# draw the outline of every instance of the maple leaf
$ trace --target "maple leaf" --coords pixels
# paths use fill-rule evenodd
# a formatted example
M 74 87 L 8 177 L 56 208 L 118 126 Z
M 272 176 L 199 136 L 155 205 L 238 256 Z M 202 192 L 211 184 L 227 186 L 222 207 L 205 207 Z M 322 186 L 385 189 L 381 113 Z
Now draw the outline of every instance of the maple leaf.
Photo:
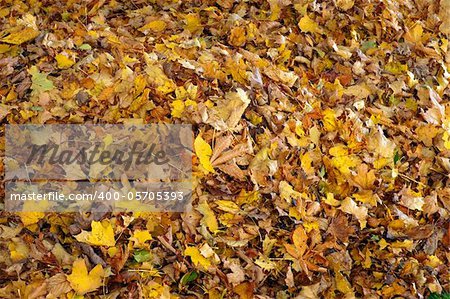
M 40 92 L 52 90 L 54 87 L 53 82 L 47 78 L 47 75 L 40 72 L 36 66 L 32 66 L 28 71 L 32 76 L 32 84 L 31 88 L 32 88 L 34 92 L 38 93 Z
M 58 68 L 62 69 L 66 69 L 69 68 L 75 64 L 75 60 L 74 60 L 68 56 L 71 54 L 62 53 L 55 55 L 55 60 L 56 58 Z
M 102 246 L 115 246 L 114 232 L 109 220 L 104 220 L 100 222 L 92 221 L 91 226 L 92 230 L 91 232 L 83 231 L 75 237 L 78 241 L 86 243 L 93 245 Z
M 321 33 L 322 31 L 317 23 L 313 20 L 307 15 L 305 14 L 306 15 L 302 17 L 299 22 L 298 25 L 301 30 L 306 33 L 310 32 L 313 33 Z
M 147 241 L 152 240 L 152 237 L 149 231 L 147 230 L 136 230 L 133 232 L 133 236 L 129 239 L 132 241 L 134 241 L 134 247 L 142 247 Z
M 66 277 L 73 289 L 77 294 L 82 295 L 94 291 L 102 285 L 102 281 L 105 275 L 102 265 L 97 265 L 89 272 L 88 272 L 84 259 L 78 259 L 74 261 L 71 274 Z
M 190 257 L 191 257 L 192 262 L 197 266 L 199 265 L 205 269 L 207 269 L 211 266 L 211 262 L 202 255 L 197 247 L 187 247 L 184 252 L 184 254 Z

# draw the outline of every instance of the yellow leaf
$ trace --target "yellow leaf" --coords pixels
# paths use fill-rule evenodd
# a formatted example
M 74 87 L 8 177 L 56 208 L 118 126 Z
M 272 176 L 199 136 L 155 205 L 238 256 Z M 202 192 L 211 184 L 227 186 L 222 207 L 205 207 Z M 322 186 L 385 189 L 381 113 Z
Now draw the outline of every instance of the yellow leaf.
M 334 194 L 332 193 L 327 193 L 326 196 L 327 194 L 326 198 L 322 198 L 322 201 L 329 205 L 334 206 L 336 207 L 340 205 L 340 202 L 334 198 Z
M 27 258 L 29 254 L 29 249 L 24 241 L 19 238 L 12 238 L 12 242 L 8 243 L 8 248 L 10 252 L 10 256 L 13 262 L 17 262 L 19 261 Z
M 275 0 L 270 0 L 268 1 L 270 5 L 271 14 L 268 20 L 275 21 L 279 18 L 281 12 L 281 8 L 278 4 L 279 1 Z
M 298 256 L 303 256 L 307 248 L 307 243 L 308 237 L 303 227 L 300 224 L 295 230 L 292 237 L 293 242 L 298 252 Z
M 35 38 L 39 35 L 39 31 L 36 30 L 30 27 L 27 27 L 17 32 L 14 32 L 8 35 L 7 37 L 0 39 L 1 42 L 4 42 L 10 44 L 19 45 Z
M 260 255 L 258 259 L 255 262 L 256 265 L 267 271 L 269 271 L 275 269 L 277 265 L 276 262 L 272 261 L 267 257 Z
M 25 227 L 36 223 L 46 215 L 42 212 L 22 212 L 18 215 L 20 215 L 21 220 Z
M 110 145 L 112 144 L 113 140 L 113 138 L 111 134 L 107 134 L 103 140 L 105 148 L 106 148 Z
M 236 27 L 232 29 L 229 36 L 229 43 L 234 46 L 239 47 L 244 46 L 246 42 L 245 29 L 242 27 Z
M 250 103 L 251 102 L 246 92 L 243 89 L 239 88 L 234 92 L 229 92 L 225 94 L 225 98 L 220 100 L 211 112 L 214 115 L 213 118 L 220 118 L 211 123 L 217 130 L 231 129 L 235 129 L 241 120 L 243 114 Z
M 334 1 L 336 8 L 341 9 L 345 11 L 346 11 L 350 9 L 354 6 L 354 0 L 336 0 Z
M 335 146 L 330 148 L 329 153 L 334 157 L 336 157 L 348 155 L 348 150 L 346 146 L 341 144 L 339 144 Z
M 136 246 L 140 246 L 144 245 L 146 241 L 152 240 L 152 237 L 149 231 L 147 230 L 135 230 L 132 237 L 129 239 L 135 242 L 134 245 Z
M 371 189 L 376 179 L 375 171 L 373 170 L 368 171 L 370 170 L 369 169 L 368 165 L 363 163 L 364 164 L 360 164 L 357 168 L 357 175 L 355 175 L 352 179 L 356 184 L 356 185 L 362 189 Z
M 299 27 L 303 32 L 308 33 L 308 32 L 315 33 L 320 33 L 321 31 L 318 24 L 307 15 L 305 13 L 305 16 L 301 18 L 298 24 Z
M 118 248 L 116 247 L 109 247 L 107 251 L 109 256 L 112 257 L 114 257 L 117 252 L 118 252 Z
M 388 246 L 389 246 L 389 244 L 383 237 L 378 243 L 379 247 L 380 245 L 380 250 L 382 250 Z
M 303 225 L 304 226 L 307 233 L 311 232 L 313 230 L 319 230 L 319 223 L 315 221 L 313 222 L 304 222 Z
M 325 130 L 329 132 L 337 129 L 336 116 L 335 111 L 331 109 L 327 109 L 323 111 L 323 123 Z
M 192 13 L 185 16 L 186 25 L 186 29 L 192 33 L 195 33 L 201 30 L 202 28 L 199 15 L 197 14 Z
M 257 191 L 251 191 L 247 192 L 246 190 L 242 189 L 236 199 L 236 202 L 240 205 L 245 204 L 243 203 L 250 204 L 251 204 L 261 199 L 261 196 L 259 192 Z
M 162 93 L 162 94 L 166 94 L 172 92 L 176 89 L 176 85 L 172 80 L 168 78 L 162 69 L 158 66 L 153 64 L 149 64 L 145 70 L 147 75 L 148 75 L 147 79 L 152 85 L 156 87 L 156 90 Z
M 155 281 L 151 281 L 142 286 L 143 292 L 143 297 L 141 298 L 150 299 L 161 299 L 176 298 L 172 296 L 170 294 L 170 288 L 166 285 L 162 285 L 158 283 Z
M 441 0 L 440 3 L 439 14 L 439 18 L 443 21 L 440 26 L 439 29 L 443 35 L 449 35 L 450 33 L 450 0 Z
M 103 246 L 115 246 L 114 232 L 110 222 L 108 220 L 104 220 L 101 222 L 93 221 L 91 224 L 92 231 L 90 232 L 84 231 L 79 234 L 75 236 L 78 241 L 87 243 L 92 245 Z
M 339 171 L 345 175 L 349 175 L 350 173 L 350 167 L 354 167 L 359 164 L 359 159 L 355 157 L 349 156 L 343 156 L 339 157 L 336 157 L 332 159 L 332 163 L 334 167 L 336 167 Z
M 228 212 L 235 214 L 239 212 L 240 210 L 239 206 L 235 203 L 231 201 L 223 200 L 218 200 L 214 202 L 217 204 L 217 208 L 223 211 Z
M 174 117 L 181 118 L 184 111 L 186 107 L 191 106 L 197 107 L 197 103 L 194 101 L 188 99 L 188 100 L 185 101 L 181 100 L 177 100 L 173 101 L 171 105 L 173 108 L 171 114 Z
M 11 51 L 12 46 L 5 44 L 0 44 L 0 54 L 3 54 L 9 51 L 10 49 Z
M 442 139 L 444 142 L 444 146 L 446 149 L 450 149 L 450 133 L 449 135 L 448 131 L 445 131 L 442 137 Z
M 423 28 L 420 24 L 416 24 L 411 29 L 406 32 L 404 36 L 405 40 L 411 43 L 417 43 L 421 42 L 421 40 L 423 33 Z
M 348 155 L 348 151 L 346 147 L 343 145 L 338 145 L 331 148 L 330 148 L 329 152 L 333 157 L 331 160 L 334 167 L 338 169 L 341 173 L 345 175 L 349 175 L 350 173 L 350 169 L 348 168 L 355 167 L 359 164 L 360 161 L 359 158 L 353 155 Z
M 206 172 L 215 172 L 210 160 L 210 158 L 212 154 L 212 150 L 210 146 L 201 136 L 202 135 L 198 135 L 195 140 L 194 142 L 194 146 L 195 152 L 198 158 L 199 158 L 200 164 Z
M 218 231 L 218 223 L 215 215 L 211 208 L 209 206 L 207 202 L 203 202 L 198 205 L 197 210 L 203 215 L 202 224 L 206 225 L 210 231 L 214 233 Z
M 345 294 L 351 293 L 352 291 L 351 285 L 350 284 L 346 278 L 338 271 L 337 270 L 335 278 L 336 284 L 336 289 L 342 293 Z
M 386 71 L 391 73 L 394 75 L 400 75 L 405 72 L 408 71 L 408 67 L 406 64 L 402 64 L 399 62 L 391 62 L 387 64 L 386 63 L 385 69 Z
M 105 275 L 102 266 L 100 265 L 95 266 L 88 274 L 88 271 L 84 259 L 77 259 L 73 264 L 72 273 L 66 277 L 71 286 L 76 292 L 77 294 L 82 295 L 86 293 L 94 291 L 102 285 L 102 280 Z
M 279 184 L 280 197 L 285 200 L 289 203 L 293 200 L 299 200 L 302 196 L 303 195 L 299 192 L 294 190 L 292 186 L 287 182 L 285 181 L 281 181 Z
M 64 54 L 58 54 L 55 56 L 55 60 L 56 58 L 58 68 L 62 69 L 66 69 L 71 67 L 71 66 L 75 64 L 75 61 L 68 57 Z
M 391 244 L 392 248 L 401 248 L 406 249 L 410 251 L 414 248 L 414 241 L 412 240 L 406 240 L 402 241 L 396 241 Z
M 166 27 L 166 23 L 164 21 L 160 20 L 156 20 L 152 21 L 140 28 L 138 30 L 145 33 L 150 30 L 151 31 L 155 32 L 159 32 L 163 31 Z
M 171 112 L 172 117 L 181 118 L 184 110 L 185 109 L 185 105 L 183 101 L 181 100 L 174 100 L 171 105 L 173 108 Z
M 211 262 L 203 256 L 201 254 L 198 248 L 194 247 L 187 247 L 185 250 L 184 254 L 191 257 L 191 259 L 195 266 L 197 266 L 199 265 L 205 269 L 207 269 L 211 266 Z
M 345 88 L 344 94 L 347 95 L 356 97 L 358 99 L 364 99 L 368 97 L 368 96 L 372 94 L 372 91 L 370 87 L 365 83 L 361 83 L 361 84 L 354 85 L 349 87 L 346 89 Z
M 144 75 L 138 75 L 134 80 L 135 96 L 140 95 L 144 90 L 146 86 L 146 79 Z
M 353 194 L 353 196 L 356 200 L 365 204 L 367 204 L 373 207 L 373 206 L 377 206 L 377 197 L 373 193 L 371 190 L 367 190 L 357 193 Z

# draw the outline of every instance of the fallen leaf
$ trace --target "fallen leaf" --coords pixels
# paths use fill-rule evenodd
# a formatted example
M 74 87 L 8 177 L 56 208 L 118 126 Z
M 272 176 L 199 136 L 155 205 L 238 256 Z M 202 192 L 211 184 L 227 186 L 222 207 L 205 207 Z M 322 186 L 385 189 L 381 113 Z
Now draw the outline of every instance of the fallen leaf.
M 39 72 L 38 68 L 36 66 L 32 66 L 28 71 L 32 76 L 32 84 L 31 88 L 37 93 L 51 90 L 55 87 L 54 86 L 52 81 L 48 79 L 46 74 Z
M 102 285 L 102 281 L 105 275 L 102 265 L 97 265 L 89 272 L 88 272 L 84 259 L 78 259 L 74 261 L 71 274 L 67 276 L 67 280 L 68 280 L 71 286 L 79 295 L 83 295 L 89 292 L 95 291 L 97 289 Z
M 298 25 L 301 30 L 306 33 L 310 32 L 313 33 L 321 33 L 321 30 L 318 24 L 307 15 L 305 14 L 306 15 L 302 17 L 299 22 Z
M 213 211 L 209 206 L 207 202 L 206 201 L 201 203 L 200 203 L 197 208 L 198 211 L 203 215 L 202 224 L 206 225 L 206 226 L 212 233 L 216 233 L 218 230 L 218 223 L 215 215 Z
M 202 135 L 198 135 L 195 140 L 194 142 L 194 146 L 195 152 L 198 158 L 199 158 L 200 164 L 205 171 L 208 172 L 215 172 L 210 160 L 212 154 L 212 150 L 210 145 L 200 136 Z
M 357 220 L 358 220 L 360 224 L 360 228 L 362 229 L 366 227 L 368 213 L 368 209 L 366 207 L 362 206 L 358 206 L 351 198 L 348 197 L 343 200 L 339 209 L 348 214 L 354 215 Z
M 109 220 L 104 220 L 100 222 L 92 221 L 91 226 L 92 230 L 91 232 L 83 231 L 79 234 L 74 237 L 79 241 L 93 245 L 102 246 L 115 246 L 114 232 Z
M 203 269 L 207 269 L 211 266 L 211 262 L 203 256 L 201 254 L 198 248 L 196 247 L 187 247 L 184 252 L 184 254 L 190 257 L 195 266 L 196 266 L 200 265 Z
M 31 27 L 27 27 L 15 32 L 14 32 L 5 37 L 1 39 L 0 40 L 2 42 L 10 44 L 19 45 L 34 39 L 38 36 L 40 32 Z
M 75 61 L 67 56 L 66 54 L 58 54 L 55 56 L 55 60 L 56 58 L 58 68 L 63 69 L 67 69 L 74 65 L 75 63 Z

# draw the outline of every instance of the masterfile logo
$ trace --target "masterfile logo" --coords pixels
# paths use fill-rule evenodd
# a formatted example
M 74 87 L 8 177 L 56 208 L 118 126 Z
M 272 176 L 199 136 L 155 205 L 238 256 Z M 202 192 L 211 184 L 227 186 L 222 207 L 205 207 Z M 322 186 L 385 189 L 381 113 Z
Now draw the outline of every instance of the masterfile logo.
M 192 166 L 192 130 L 190 125 L 172 125 L 160 124 L 138 125 L 67 125 L 58 124 L 54 125 L 6 125 L 5 172 L 6 209 L 12 211 L 70 211 L 104 209 L 150 211 L 183 211 L 189 202 Z

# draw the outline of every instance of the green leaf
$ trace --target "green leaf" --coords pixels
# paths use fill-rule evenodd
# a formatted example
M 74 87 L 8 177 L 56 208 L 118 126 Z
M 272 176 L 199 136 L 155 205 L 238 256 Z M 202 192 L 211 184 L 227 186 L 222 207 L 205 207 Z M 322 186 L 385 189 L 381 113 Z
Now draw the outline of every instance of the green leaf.
M 450 293 L 443 293 L 441 294 L 433 293 L 427 298 L 430 299 L 450 299 Z
M 378 47 L 377 46 L 376 42 L 372 41 L 365 41 L 367 42 L 363 42 L 361 46 L 361 51 L 364 52 L 365 52 L 370 49 L 374 48 Z
M 149 251 L 145 250 L 141 250 L 134 253 L 134 258 L 136 262 L 140 263 L 148 261 L 151 259 L 151 255 Z
M 180 285 L 185 285 L 193 281 L 198 278 L 199 275 L 198 274 L 196 271 L 192 271 L 188 273 L 187 273 L 182 277 L 180 283 L 182 284 Z
M 48 79 L 46 74 L 39 72 L 38 68 L 36 66 L 32 66 L 28 71 L 32 76 L 32 84 L 31 88 L 36 92 L 40 92 L 52 90 L 54 86 L 52 81 Z
M 394 164 L 397 164 L 398 160 L 399 162 L 401 158 L 399 153 L 400 152 L 396 151 L 393 160 L 394 158 Z
M 371 235 L 371 238 L 369 238 L 373 241 L 379 241 L 380 239 L 381 238 L 377 235 Z
M 32 106 L 30 109 L 33 111 L 43 111 L 44 109 L 40 106 Z
M 93 48 L 88 44 L 83 44 L 79 46 L 79 49 L 82 50 L 90 50 Z

